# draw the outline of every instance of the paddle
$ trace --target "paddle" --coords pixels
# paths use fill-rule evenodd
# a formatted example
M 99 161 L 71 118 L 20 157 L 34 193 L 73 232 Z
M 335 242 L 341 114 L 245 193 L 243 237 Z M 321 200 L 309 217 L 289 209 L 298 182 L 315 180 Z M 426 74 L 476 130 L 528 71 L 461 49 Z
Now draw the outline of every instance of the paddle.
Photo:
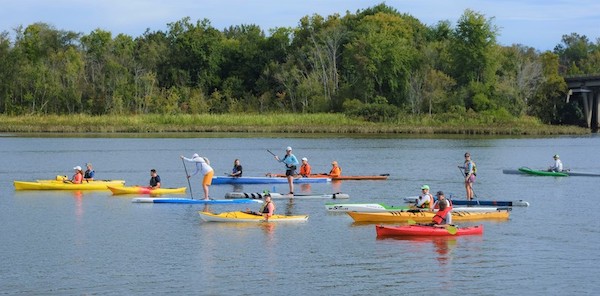
M 186 180 L 187 178 L 188 185 L 190 189 L 190 196 L 192 200 L 193 198 L 193 196 L 191 184 L 189 178 L 189 176 L 186 165 L 185 166 L 185 161 L 182 157 L 182 164 L 183 164 L 186 175 Z
M 449 234 L 454 235 L 457 233 L 457 227 L 453 225 L 445 225 L 445 227 Z M 417 224 L 415 220 L 410 219 L 407 221 L 409 225 L 415 225 Z
M 276 156 L 275 154 L 268 149 L 266 151 L 270 153 L 271 155 Z

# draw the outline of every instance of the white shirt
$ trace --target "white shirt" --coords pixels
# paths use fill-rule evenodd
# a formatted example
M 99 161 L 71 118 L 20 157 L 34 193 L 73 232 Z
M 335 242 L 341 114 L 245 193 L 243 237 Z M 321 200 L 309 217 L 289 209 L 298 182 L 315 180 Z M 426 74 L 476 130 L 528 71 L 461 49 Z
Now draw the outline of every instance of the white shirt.
M 432 205 L 431 203 L 432 195 L 429 193 L 425 193 L 427 194 L 423 194 L 418 197 L 417 200 L 416 206 L 418 207 L 422 207 L 426 202 L 430 202 L 429 207 L 433 206 Z
M 563 165 L 560 159 L 556 159 L 554 164 L 550 168 L 550 170 L 559 172 L 563 171 Z
M 183 159 L 190 162 L 194 162 L 196 166 L 196 170 L 193 172 L 191 176 L 195 176 L 198 172 L 202 172 L 203 176 L 210 172 L 214 170 L 213 169 L 202 157 L 198 156 L 190 159 L 185 157 Z

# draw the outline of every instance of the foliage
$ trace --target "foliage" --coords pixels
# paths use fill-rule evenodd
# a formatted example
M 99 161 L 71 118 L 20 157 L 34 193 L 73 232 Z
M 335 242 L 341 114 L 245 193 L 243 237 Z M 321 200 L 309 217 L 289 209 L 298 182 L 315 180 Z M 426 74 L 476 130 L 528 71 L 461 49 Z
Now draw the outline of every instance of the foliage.
M 575 33 L 564 35 L 553 52 L 540 52 L 524 45 L 501 46 L 495 42 L 499 32 L 491 18 L 470 9 L 466 9 L 455 24 L 443 20 L 432 26 L 426 26 L 417 19 L 383 3 L 351 13 L 322 16 L 317 14 L 302 17 L 295 28 L 270 28 L 267 34 L 257 25 L 233 25 L 223 30 L 215 29 L 208 19 L 194 21 L 187 17 L 168 24 L 165 31 L 147 31 L 135 38 L 98 29 L 85 34 L 61 30 L 44 23 L 35 23 L 15 29 L 13 41 L 7 31 L 0 34 L 0 113 L 11 115 L 38 114 L 74 114 L 126 116 L 139 114 L 186 115 L 203 115 L 251 113 L 264 114 L 287 112 L 307 114 L 337 113 L 369 122 L 397 123 L 406 118 L 419 118 L 419 124 L 436 124 L 445 119 L 455 123 L 472 119 L 486 123 L 493 122 L 495 117 L 504 122 L 511 121 L 505 117 L 533 116 L 545 123 L 582 124 L 581 107 L 576 103 L 565 103 L 564 98 L 567 90 L 563 75 L 595 74 L 600 68 L 600 40 L 593 42 L 586 36 Z

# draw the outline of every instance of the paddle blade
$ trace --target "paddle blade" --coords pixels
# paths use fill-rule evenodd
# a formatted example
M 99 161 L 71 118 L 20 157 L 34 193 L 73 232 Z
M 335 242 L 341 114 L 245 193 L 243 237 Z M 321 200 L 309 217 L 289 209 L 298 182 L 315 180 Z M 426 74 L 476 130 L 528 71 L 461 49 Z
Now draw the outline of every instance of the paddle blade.
M 448 225 L 446 228 L 449 234 L 454 235 L 457 233 L 457 229 L 456 227 L 452 225 Z

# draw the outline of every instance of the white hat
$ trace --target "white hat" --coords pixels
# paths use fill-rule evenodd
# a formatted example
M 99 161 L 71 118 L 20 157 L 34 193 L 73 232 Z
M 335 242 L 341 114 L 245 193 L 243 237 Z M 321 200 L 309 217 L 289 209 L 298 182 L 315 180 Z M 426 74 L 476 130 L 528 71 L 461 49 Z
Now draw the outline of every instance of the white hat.
M 308 161 L 309 160 L 305 157 L 304 157 L 300 160 L 304 161 Z
M 72 169 L 76 170 L 82 170 L 81 166 L 77 166 Z
M 286 149 L 286 151 L 291 151 L 292 149 L 292 147 L 288 146 Z
M 194 153 L 192 157 L 193 158 L 197 158 L 200 156 L 196 153 Z

